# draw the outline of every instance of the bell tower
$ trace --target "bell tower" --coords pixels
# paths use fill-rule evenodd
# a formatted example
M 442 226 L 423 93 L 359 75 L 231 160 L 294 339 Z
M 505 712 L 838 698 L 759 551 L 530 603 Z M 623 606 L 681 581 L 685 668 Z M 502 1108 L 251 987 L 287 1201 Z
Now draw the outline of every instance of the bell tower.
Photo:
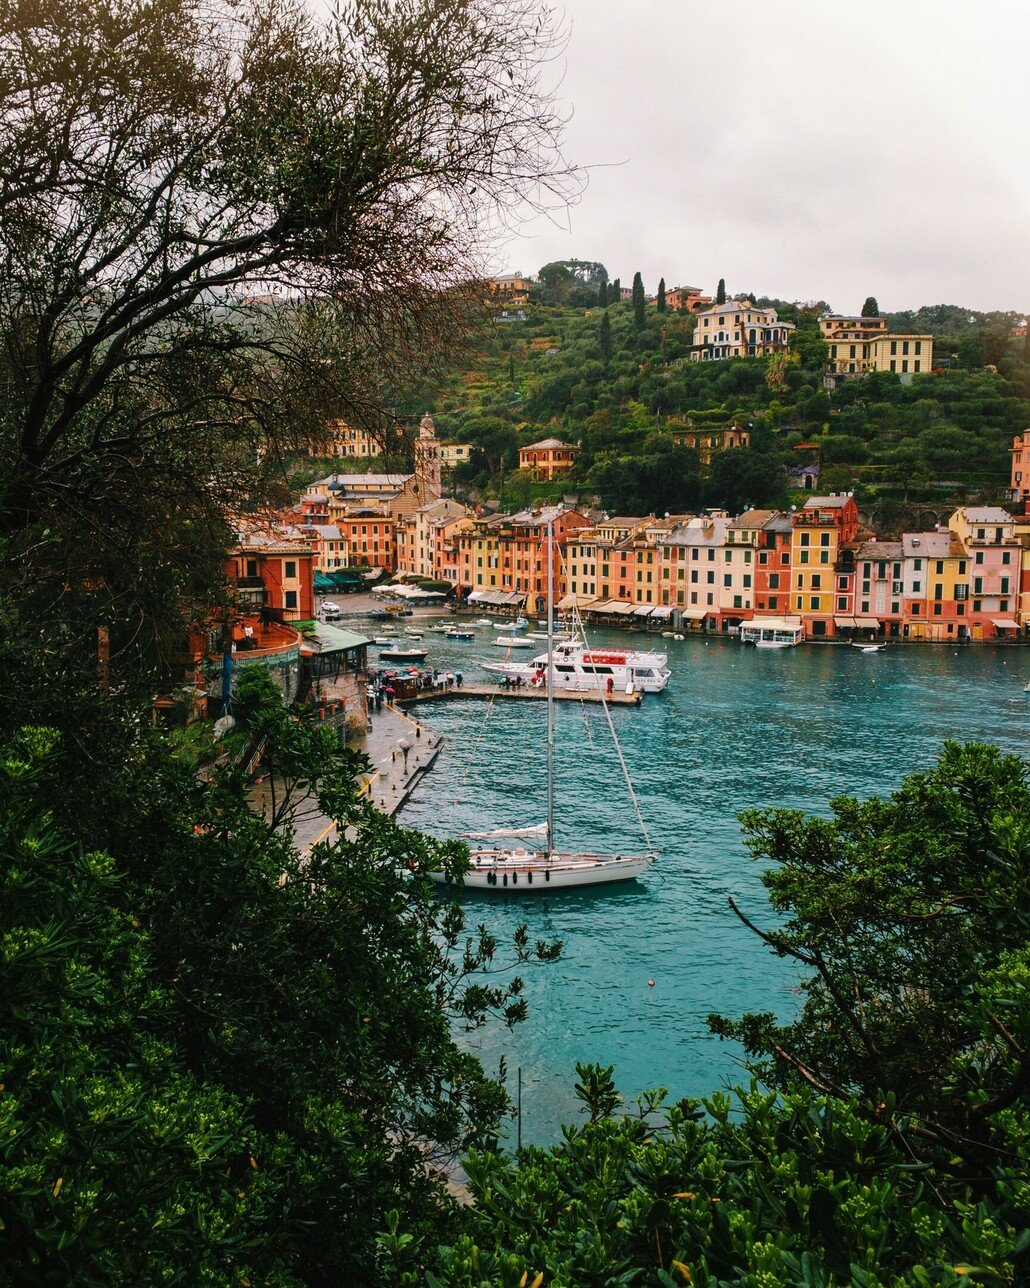
M 418 493 L 422 505 L 440 499 L 442 493 L 440 451 L 440 445 L 435 433 L 433 418 L 427 413 L 420 423 L 419 434 L 414 445 L 414 470 Z

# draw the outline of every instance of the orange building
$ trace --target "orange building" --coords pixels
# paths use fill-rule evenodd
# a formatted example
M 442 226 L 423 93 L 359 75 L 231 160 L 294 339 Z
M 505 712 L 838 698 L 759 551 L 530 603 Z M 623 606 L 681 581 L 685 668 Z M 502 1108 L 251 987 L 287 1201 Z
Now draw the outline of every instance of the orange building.
M 396 523 L 392 516 L 377 507 L 336 516 L 335 525 L 346 543 L 348 567 L 380 568 L 390 572 L 395 571 L 397 566 Z
M 577 445 L 566 443 L 554 438 L 549 438 L 519 449 L 519 469 L 531 471 L 536 481 L 550 481 L 567 473 L 571 470 L 580 449 Z
M 470 601 L 499 605 L 522 605 L 534 612 L 545 611 L 547 599 L 547 523 L 553 523 L 555 546 L 553 594 L 556 604 L 563 596 L 565 551 L 569 536 L 589 525 L 586 517 L 576 511 L 556 506 L 474 520 L 469 529 L 458 534 L 462 585 L 471 587 Z

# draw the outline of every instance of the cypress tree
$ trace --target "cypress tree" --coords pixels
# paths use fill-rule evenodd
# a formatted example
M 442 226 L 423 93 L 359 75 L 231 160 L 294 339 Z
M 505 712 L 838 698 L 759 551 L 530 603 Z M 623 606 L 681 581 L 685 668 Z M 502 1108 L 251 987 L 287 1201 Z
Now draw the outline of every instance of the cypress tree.
M 879 309 L 877 301 L 875 297 L 869 296 L 865 301 L 862 307 L 861 314 L 861 318 L 871 318 L 879 316 Z
M 600 281 L 598 288 L 598 305 L 602 308 L 606 308 L 608 303 L 608 284 L 604 281 Z
M 610 303 L 619 303 L 621 300 L 621 279 L 616 278 L 610 286 L 608 297 Z
M 606 309 L 600 321 L 598 340 L 602 358 L 605 363 L 609 362 L 612 356 L 613 349 L 612 344 L 610 318 Z
M 632 290 L 632 300 L 634 315 L 634 324 L 639 330 L 645 326 L 645 294 L 641 275 L 639 271 L 634 276 Z
M 718 284 L 715 303 L 720 305 L 726 303 L 726 295 L 725 280 L 720 278 Z
M 665 313 L 667 308 L 666 301 L 666 289 L 664 276 L 659 281 L 657 296 L 657 309 L 659 313 Z

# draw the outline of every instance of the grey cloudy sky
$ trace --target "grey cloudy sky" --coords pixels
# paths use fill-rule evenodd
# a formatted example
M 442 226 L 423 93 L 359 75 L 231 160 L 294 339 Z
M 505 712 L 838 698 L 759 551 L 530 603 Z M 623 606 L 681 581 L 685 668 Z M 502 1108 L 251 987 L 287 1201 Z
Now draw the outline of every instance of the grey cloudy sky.
M 1030 7 L 1025 0 L 870 0 L 850 5 L 803 0 L 565 0 L 570 34 L 559 95 L 573 114 L 567 130 L 567 158 L 593 169 L 580 204 L 557 217 L 527 223 L 499 255 L 498 268 L 531 273 L 555 258 L 599 259 L 626 285 L 638 269 L 650 293 L 663 275 L 668 286 L 696 285 L 712 293 L 720 276 L 729 288 L 792 299 L 826 299 L 838 312 L 856 311 L 869 293 L 888 311 L 944 302 L 982 309 L 1030 309 L 1030 102 L 1026 74 L 1030 45 Z

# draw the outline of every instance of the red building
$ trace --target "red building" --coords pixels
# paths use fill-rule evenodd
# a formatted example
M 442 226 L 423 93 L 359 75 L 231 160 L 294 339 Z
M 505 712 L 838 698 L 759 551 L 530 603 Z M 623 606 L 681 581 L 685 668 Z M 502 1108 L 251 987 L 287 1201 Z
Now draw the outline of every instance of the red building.
M 760 532 L 755 569 L 754 607 L 755 616 L 765 614 L 779 616 L 790 611 L 792 523 L 788 514 L 776 512 L 764 523 Z
M 568 473 L 572 468 L 579 450 L 578 445 L 566 443 L 554 438 L 549 438 L 520 449 L 519 454 L 519 470 L 530 470 L 537 481 L 549 481 Z
M 237 524 L 238 544 L 230 559 L 230 570 L 240 611 L 262 612 L 266 620 L 293 621 L 312 621 L 315 615 L 314 581 L 315 546 L 291 527 L 274 523 L 263 523 L 248 519 Z

